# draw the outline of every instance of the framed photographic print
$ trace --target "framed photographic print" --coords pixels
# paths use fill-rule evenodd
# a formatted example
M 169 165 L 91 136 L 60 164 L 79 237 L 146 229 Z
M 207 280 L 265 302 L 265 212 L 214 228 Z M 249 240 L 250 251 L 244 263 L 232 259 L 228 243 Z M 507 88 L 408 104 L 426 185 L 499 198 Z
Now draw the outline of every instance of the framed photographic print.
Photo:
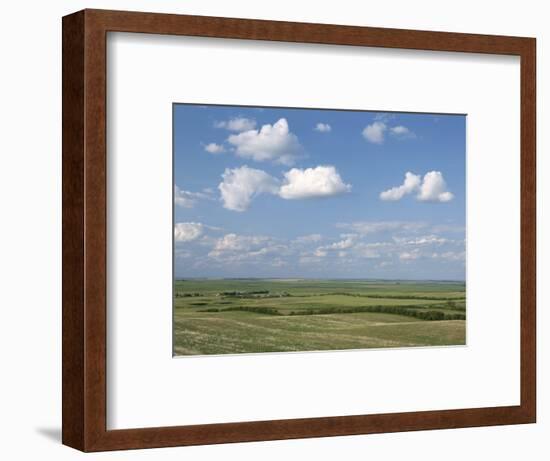
M 85 10 L 63 18 L 63 443 L 83 451 L 95 451 L 525 423 L 536 422 L 535 39 L 526 38 L 96 10 Z
M 465 115 L 402 113 L 183 104 L 173 105 L 174 147 L 174 310 L 173 333 L 174 355 L 194 355 L 456 345 L 466 345 L 465 226 Z

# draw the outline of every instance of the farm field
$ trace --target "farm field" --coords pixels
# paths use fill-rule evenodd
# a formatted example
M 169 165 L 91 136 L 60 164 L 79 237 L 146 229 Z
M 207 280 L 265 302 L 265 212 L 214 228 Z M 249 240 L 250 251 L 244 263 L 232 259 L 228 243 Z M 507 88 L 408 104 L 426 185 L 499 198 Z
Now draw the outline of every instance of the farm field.
M 175 281 L 174 294 L 174 355 L 195 355 L 306 351 L 427 346 L 465 345 L 466 315 L 464 282 L 349 280 L 275 279 L 189 279 Z

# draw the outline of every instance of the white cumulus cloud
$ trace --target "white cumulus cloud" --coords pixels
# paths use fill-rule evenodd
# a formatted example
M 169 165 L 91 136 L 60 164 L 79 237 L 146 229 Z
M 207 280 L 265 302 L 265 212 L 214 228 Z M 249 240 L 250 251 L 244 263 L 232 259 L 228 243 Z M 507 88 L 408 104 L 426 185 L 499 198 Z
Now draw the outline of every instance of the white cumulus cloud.
M 210 143 L 204 146 L 204 150 L 209 153 L 216 154 L 222 153 L 226 151 L 223 145 L 214 143 Z
M 318 166 L 314 168 L 300 169 L 294 168 L 284 174 L 284 181 L 279 192 L 279 196 L 284 199 L 297 199 L 319 197 L 327 197 L 351 191 L 351 185 L 345 184 L 334 166 Z
M 324 133 L 332 131 L 331 130 L 331 126 L 329 125 L 331 124 L 319 122 L 321 123 L 317 123 L 314 129 L 316 131 Z
M 183 222 L 179 223 L 176 223 L 174 227 L 174 235 L 175 241 L 180 242 L 189 242 L 197 239 L 203 234 L 204 230 L 203 224 L 195 222 Z
M 451 200 L 455 197 L 451 192 L 447 190 L 447 186 L 445 181 L 441 172 L 437 171 L 431 171 L 425 174 L 417 199 L 421 201 L 446 202 Z
M 397 135 L 406 135 L 410 133 L 411 133 L 409 129 L 407 127 L 399 125 L 400 126 L 397 126 L 390 128 L 391 133 Z
M 300 169 L 294 168 L 286 172 L 282 182 L 262 170 L 250 168 L 246 165 L 235 169 L 226 169 L 222 176 L 223 180 L 218 187 L 221 193 L 221 198 L 226 209 L 242 212 L 247 210 L 255 197 L 261 194 L 271 194 L 287 200 L 327 197 L 336 195 L 351 191 L 351 185 L 345 184 L 334 166 L 318 166 L 314 168 Z
M 251 130 L 256 127 L 256 120 L 242 117 L 236 117 L 226 121 L 219 121 L 214 123 L 215 128 L 223 128 L 232 131 L 239 132 Z
M 287 120 L 282 118 L 272 125 L 268 124 L 263 125 L 259 130 L 252 129 L 229 136 L 227 141 L 235 147 L 235 152 L 238 156 L 260 162 L 265 161 L 270 161 L 285 165 L 292 165 L 300 154 L 302 149 L 296 136 L 290 132 Z
M 380 198 L 385 201 L 393 201 L 400 200 L 404 196 L 413 192 L 417 191 L 421 183 L 421 177 L 410 172 L 406 172 L 404 181 L 402 185 L 394 187 L 388 190 L 384 191 L 380 193 Z
M 235 211 L 241 212 L 246 210 L 250 205 L 253 198 L 258 195 L 264 193 L 269 193 L 276 194 L 278 190 L 278 181 L 273 177 L 264 171 L 244 166 L 233 169 L 226 169 L 222 176 L 223 180 L 218 187 L 221 193 L 224 208 Z
M 392 119 L 388 117 L 377 117 L 373 123 L 366 126 L 362 133 L 365 139 L 370 142 L 376 144 L 382 144 L 384 141 L 386 132 L 388 132 L 395 137 L 401 139 L 414 138 L 417 136 L 410 129 L 402 125 L 398 125 L 390 127 L 387 122 Z
M 405 139 L 407 139 L 416 138 L 416 134 L 408 128 L 404 126 L 400 125 L 389 128 L 389 132 L 394 136 L 398 138 Z
M 420 176 L 407 171 L 403 184 L 399 186 L 394 187 L 380 193 L 380 199 L 386 201 L 396 201 L 401 199 L 406 195 L 416 193 L 416 197 L 419 201 L 442 202 L 447 202 L 453 199 L 454 195 L 448 190 L 446 183 L 441 172 L 437 171 L 429 171 L 421 180 Z
M 379 121 L 375 121 L 375 122 L 365 127 L 362 133 L 365 139 L 371 143 L 380 144 L 384 143 L 384 134 L 387 129 L 386 123 Z

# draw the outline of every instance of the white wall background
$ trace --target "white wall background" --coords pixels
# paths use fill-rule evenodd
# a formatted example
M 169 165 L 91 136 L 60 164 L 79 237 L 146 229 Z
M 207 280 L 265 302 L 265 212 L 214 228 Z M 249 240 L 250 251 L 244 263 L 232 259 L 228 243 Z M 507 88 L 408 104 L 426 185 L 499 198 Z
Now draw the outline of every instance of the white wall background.
M 467 459 L 548 460 L 550 453 L 550 338 L 550 316 L 546 310 L 550 293 L 548 278 L 550 251 L 544 237 L 550 226 L 549 209 L 545 223 L 543 211 L 550 188 L 543 180 L 550 177 L 550 161 L 543 156 L 549 140 L 543 128 L 550 123 L 550 101 L 544 83 L 550 70 L 550 50 L 544 46 L 550 38 L 545 2 L 535 0 L 511 1 L 475 1 L 395 0 L 391 2 L 340 0 L 336 2 L 281 0 L 276 2 L 205 0 L 127 0 L 34 2 L 21 0 L 4 4 L 0 18 L 2 64 L 0 68 L 0 286 L 0 348 L 1 352 L 0 407 L 0 455 L 5 459 L 93 459 L 210 460 L 351 459 L 463 460 Z M 61 16 L 86 7 L 331 23 L 513 35 L 537 36 L 538 42 L 538 78 L 539 284 L 539 422 L 535 425 L 437 431 L 151 450 L 84 455 L 60 444 L 61 408 L 61 26 Z

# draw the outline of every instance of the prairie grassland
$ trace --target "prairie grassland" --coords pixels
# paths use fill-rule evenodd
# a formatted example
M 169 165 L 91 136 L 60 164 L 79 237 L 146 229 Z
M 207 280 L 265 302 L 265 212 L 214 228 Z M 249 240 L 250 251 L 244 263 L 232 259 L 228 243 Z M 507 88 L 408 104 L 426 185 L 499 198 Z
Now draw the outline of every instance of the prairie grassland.
M 466 313 L 465 304 L 465 284 L 461 282 L 415 282 L 405 281 L 241 279 L 229 280 L 192 279 L 176 281 L 174 293 L 174 355 L 191 355 L 299 351 L 454 345 L 465 344 Z

